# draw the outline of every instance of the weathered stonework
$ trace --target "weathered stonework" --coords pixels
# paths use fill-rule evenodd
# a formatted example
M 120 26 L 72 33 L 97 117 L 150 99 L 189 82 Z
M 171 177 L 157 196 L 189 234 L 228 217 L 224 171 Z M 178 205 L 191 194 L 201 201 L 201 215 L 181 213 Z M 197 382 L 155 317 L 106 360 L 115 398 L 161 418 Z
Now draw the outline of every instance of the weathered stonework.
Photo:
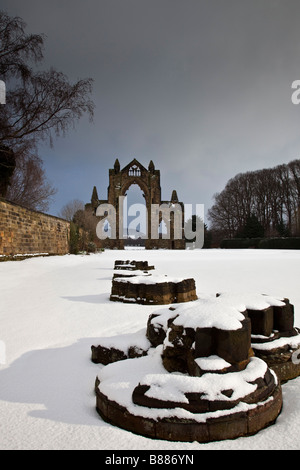
M 130 358 L 136 358 L 146 356 L 149 350 L 144 350 L 140 348 L 136 347 L 131 347 L 125 352 L 121 350 L 114 348 L 115 347 L 109 348 L 105 347 L 101 345 L 95 346 L 93 345 L 91 348 L 92 358 L 92 362 L 99 364 L 99 363 L 105 365 L 123 360 Z
M 170 280 L 166 277 L 164 278 L 153 276 L 133 276 L 131 277 L 117 277 L 112 280 L 112 286 L 110 298 L 111 301 L 117 301 L 125 303 L 134 303 L 147 305 L 161 305 L 193 301 L 197 299 L 195 283 L 194 279 Z
M 151 275 L 150 271 L 154 270 L 156 268 L 153 266 L 149 266 L 147 261 L 132 261 L 128 260 L 126 261 L 120 260 L 116 260 L 114 267 L 113 279 L 118 278 L 127 277 L 127 278 L 139 275 Z
M 99 200 L 96 187 L 94 187 L 91 200 L 91 203 L 86 204 L 85 210 L 89 211 L 96 215 L 97 208 L 102 204 L 110 204 L 116 209 L 116 239 L 108 239 L 101 240 L 102 247 L 124 249 L 124 245 L 123 230 L 120 226 L 120 215 L 119 198 L 125 196 L 127 191 L 131 185 L 135 184 L 139 186 L 143 193 L 145 200 L 148 218 L 147 223 L 148 232 L 145 241 L 145 249 L 152 249 L 158 248 L 169 249 L 185 249 L 184 226 L 184 204 L 178 200 L 177 193 L 174 189 L 172 193 L 170 201 L 161 201 L 160 171 L 155 169 L 152 160 L 149 165 L 148 170 L 135 159 L 122 169 L 118 160 L 114 163 L 114 168 L 109 170 L 109 179 L 108 196 L 106 200 Z M 152 208 L 154 204 L 160 205 L 164 204 L 170 208 L 170 220 L 165 220 L 167 227 L 170 221 L 169 232 L 165 238 L 157 234 L 158 238 L 153 238 L 151 232 L 151 217 L 153 217 Z M 174 212 L 171 211 L 175 206 L 180 207 L 180 220 L 181 228 L 180 238 L 175 237 L 174 226 Z
M 246 304 L 248 317 L 251 321 L 251 346 L 256 357 L 263 359 L 268 365 L 275 372 L 282 383 L 300 376 L 300 362 L 296 354 L 300 349 L 300 330 L 294 326 L 294 306 L 290 303 L 289 299 L 275 299 L 275 302 L 268 300 L 268 296 L 261 295 L 262 302 L 266 299 L 269 304 L 263 308 L 254 308 Z M 234 296 L 229 296 L 228 300 L 234 302 Z
M 234 439 L 241 437 L 250 436 L 275 423 L 277 418 L 281 411 L 282 405 L 282 393 L 280 385 L 277 385 L 267 400 L 259 402 L 257 406 L 241 412 L 233 413 L 214 418 L 209 418 L 204 422 L 198 422 L 192 419 L 177 419 L 173 417 L 153 419 L 139 416 L 128 411 L 126 407 L 119 404 L 101 392 L 101 383 L 96 379 L 96 409 L 99 414 L 105 421 L 128 431 L 151 438 L 171 441 L 192 442 L 197 441 L 201 443 L 205 443 L 227 439 Z
M 19 254 L 65 254 L 69 252 L 69 236 L 70 224 L 65 220 L 39 212 L 30 210 L 0 198 L 0 255 L 5 256 L 13 256 Z
M 201 362 L 197 363 L 197 358 L 218 356 L 224 360 L 224 365 L 219 369 L 219 373 L 235 372 L 244 369 L 253 353 L 251 349 L 251 342 L 250 338 L 251 326 L 250 320 L 245 316 L 240 328 L 236 330 L 227 330 L 215 328 L 189 328 L 176 324 L 171 320 L 169 323 L 168 342 L 163 351 L 162 358 L 164 366 L 169 372 L 176 372 L 187 373 L 193 376 L 200 376 L 205 373 L 214 371 L 201 367 Z
M 252 336 L 252 347 L 256 356 L 264 360 L 270 368 L 274 370 L 282 383 L 294 378 L 300 376 L 300 362 L 297 353 L 300 349 L 300 332 L 299 328 L 294 327 L 294 306 L 290 303 L 288 299 L 284 299 L 284 306 L 280 307 L 273 307 L 271 318 L 271 332 L 267 335 L 254 334 L 254 330 Z M 263 317 L 269 318 L 271 313 L 261 312 Z M 264 323 L 267 324 L 267 318 Z
M 135 361 L 129 360 L 122 356 L 120 367 L 111 367 L 108 360 L 98 376 L 95 385 L 97 411 L 105 421 L 135 433 L 154 438 L 190 442 L 194 441 L 203 442 L 235 438 L 254 434 L 267 426 L 274 424 L 282 408 L 282 395 L 280 383 L 276 375 L 263 360 L 254 356 L 251 346 L 251 329 L 250 320 L 245 309 L 223 305 L 221 299 L 214 300 L 201 299 L 189 304 L 183 304 L 154 312 L 149 318 L 146 333 L 150 344 L 148 356 L 146 347 Z M 123 384 L 128 374 L 128 386 L 125 391 Z M 116 344 L 111 348 L 112 354 L 118 349 Z M 112 362 L 118 361 L 117 357 L 112 357 Z
M 93 363 L 100 363 L 105 365 L 130 358 L 136 358 L 146 356 L 151 346 L 151 344 L 145 335 L 145 331 L 144 329 L 134 334 L 122 335 L 122 343 L 120 343 L 120 337 L 104 338 L 99 339 L 99 344 L 91 346 L 92 357 L 91 358 Z
M 144 271 L 155 270 L 154 266 L 150 266 L 148 265 L 148 261 L 138 261 L 132 260 L 134 261 L 126 260 L 127 261 L 121 260 L 116 260 L 115 262 L 114 269 L 117 270 L 122 270 L 135 271 L 139 270 Z

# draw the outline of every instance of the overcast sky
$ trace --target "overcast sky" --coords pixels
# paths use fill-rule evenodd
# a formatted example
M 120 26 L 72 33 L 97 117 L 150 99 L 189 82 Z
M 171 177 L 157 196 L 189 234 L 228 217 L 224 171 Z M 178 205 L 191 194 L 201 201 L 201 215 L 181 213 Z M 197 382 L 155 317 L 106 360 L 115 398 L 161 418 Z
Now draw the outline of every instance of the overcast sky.
M 49 178 L 58 191 L 49 212 L 55 215 L 65 203 L 75 198 L 89 203 L 94 184 L 101 199 L 107 199 L 108 171 L 118 157 L 122 168 L 135 157 L 147 168 L 151 158 L 161 173 L 162 198 L 170 199 L 172 190 L 176 189 L 180 200 L 188 204 L 205 204 L 206 211 L 213 203 L 213 195 L 223 189 L 229 179 L 238 173 L 270 167 L 300 158 L 300 107 L 291 103 L 292 82 L 300 78 L 300 0 L 1 0 L 1 8 L 11 15 L 22 17 L 27 24 L 27 33 L 46 33 L 44 68 L 52 66 L 66 74 L 71 81 L 89 77 L 94 79 L 93 99 L 97 108 L 93 125 L 85 118 L 66 137 L 55 140 L 53 150 L 46 145 L 39 150 Z

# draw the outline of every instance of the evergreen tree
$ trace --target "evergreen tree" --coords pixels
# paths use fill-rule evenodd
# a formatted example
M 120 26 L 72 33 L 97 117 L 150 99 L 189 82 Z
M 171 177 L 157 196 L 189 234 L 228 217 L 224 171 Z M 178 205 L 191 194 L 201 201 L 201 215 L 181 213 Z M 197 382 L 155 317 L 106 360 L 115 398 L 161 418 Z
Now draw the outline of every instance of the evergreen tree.
M 264 236 L 264 228 L 255 215 L 251 214 L 247 219 L 245 225 L 237 238 L 263 238 Z

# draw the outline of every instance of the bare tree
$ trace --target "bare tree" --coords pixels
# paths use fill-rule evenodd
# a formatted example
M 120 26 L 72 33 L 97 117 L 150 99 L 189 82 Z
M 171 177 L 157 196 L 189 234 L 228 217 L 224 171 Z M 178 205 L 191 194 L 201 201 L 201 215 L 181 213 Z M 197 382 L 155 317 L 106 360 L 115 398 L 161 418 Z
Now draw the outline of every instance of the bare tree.
M 63 206 L 58 215 L 62 218 L 70 222 L 70 238 L 71 252 L 76 253 L 79 251 L 95 251 L 99 245 L 99 240 L 96 233 L 96 228 L 99 218 L 94 215 L 92 211 L 86 210 L 83 202 L 77 199 L 73 199 Z
M 5 146 L 0 146 L 0 169 L 1 173 L 0 182 L 0 197 L 6 197 L 7 189 L 10 185 L 11 179 L 16 167 L 16 160 L 15 155 L 12 150 Z
M 42 61 L 43 53 L 44 35 L 34 34 L 27 35 L 25 32 L 26 23 L 19 17 L 10 17 L 4 12 L 0 10 L 0 76 L 6 80 L 10 77 L 20 77 L 24 80 L 31 75 L 30 63 Z
M 62 218 L 68 221 L 73 221 L 75 214 L 79 211 L 83 211 L 84 209 L 84 204 L 81 200 L 75 199 L 74 199 L 63 206 L 58 215 Z
M 84 113 L 88 113 L 92 118 L 93 110 L 93 104 L 87 97 L 91 91 L 92 79 L 81 80 L 71 86 L 64 74 L 51 69 L 51 70 L 34 74 L 27 78 L 26 82 L 12 90 L 7 92 L 6 105 L 0 108 L 0 120 L 1 124 L 0 135 L 0 143 L 16 150 L 23 146 L 25 142 L 34 146 L 41 140 L 49 138 L 51 143 L 53 135 L 57 136 L 63 134 L 81 118 Z
M 296 202 L 299 207 L 300 203 L 300 160 L 292 160 L 288 165 L 290 172 L 290 174 L 294 184 L 294 197 Z
M 37 155 L 26 154 L 18 157 L 16 167 L 10 181 L 10 184 L 7 190 L 6 197 L 9 200 L 26 207 L 44 212 L 48 210 L 51 199 L 56 194 L 56 190 L 47 179 L 45 173 L 41 159 Z
M 293 185 L 292 190 L 293 188 L 293 211 L 292 228 L 297 235 L 300 236 L 300 160 L 293 160 L 288 165 Z
M 25 30 L 25 23 L 18 17 L 12 18 L 0 10 L 0 74 L 5 80 L 7 85 L 6 106 L 0 106 L 0 148 L 7 148 L 14 153 L 16 160 L 16 173 L 10 181 L 9 196 L 15 201 L 35 209 L 42 206 L 46 207 L 49 200 L 53 195 L 53 189 L 45 179 L 45 173 L 42 167 L 42 163 L 38 156 L 38 144 L 47 138 L 51 146 L 54 136 L 63 135 L 86 113 L 92 121 L 94 105 L 90 97 L 92 90 L 92 79 L 83 79 L 71 84 L 63 73 L 52 69 L 44 71 L 34 72 L 32 68 L 32 64 L 41 62 L 43 55 L 44 39 L 43 35 L 26 35 Z M 39 196 L 38 204 L 34 195 L 27 194 L 31 187 Z M 0 159 L 0 181 L 4 171 L 4 166 Z M 34 186 L 32 182 L 32 174 L 36 174 L 36 181 L 39 185 Z M 6 191 L 8 191 L 7 178 L 6 180 Z M 27 186 L 27 190 L 21 190 Z
M 215 203 L 209 211 L 208 215 L 212 225 L 212 229 L 223 232 L 226 237 L 231 238 L 242 232 L 249 218 L 255 216 L 263 228 L 266 236 L 274 236 L 281 232 L 291 233 L 295 224 L 299 228 L 300 186 L 300 160 L 296 160 L 287 165 L 283 164 L 272 168 L 239 174 L 230 180 L 222 192 L 215 195 Z
M 94 215 L 93 212 L 85 210 L 78 210 L 75 214 L 73 220 L 77 225 L 87 233 L 89 234 L 89 239 L 92 241 L 98 241 L 98 238 L 96 232 L 96 228 L 98 221 L 99 223 L 99 218 Z

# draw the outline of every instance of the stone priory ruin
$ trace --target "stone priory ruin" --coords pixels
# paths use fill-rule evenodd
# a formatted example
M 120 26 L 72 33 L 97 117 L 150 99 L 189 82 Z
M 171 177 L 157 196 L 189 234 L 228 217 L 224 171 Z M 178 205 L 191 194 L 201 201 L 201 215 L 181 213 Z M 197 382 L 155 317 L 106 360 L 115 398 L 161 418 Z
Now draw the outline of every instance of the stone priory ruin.
M 139 185 L 145 199 L 147 218 L 147 231 L 145 241 L 145 249 L 156 249 L 160 248 L 169 249 L 185 249 L 184 226 L 184 204 L 178 200 L 177 192 L 173 189 L 170 201 L 163 201 L 161 197 L 160 170 L 156 169 L 151 159 L 147 170 L 141 163 L 134 159 L 121 170 L 118 158 L 116 160 L 113 169 L 109 169 L 109 182 L 107 200 L 100 200 L 95 186 L 92 193 L 91 202 L 85 205 L 85 210 L 96 216 L 97 208 L 101 205 L 109 204 L 115 209 L 116 230 L 115 237 L 100 240 L 104 248 L 124 249 L 125 239 L 123 235 L 123 227 L 120 226 L 122 208 L 120 202 L 131 185 Z M 153 215 L 153 205 L 163 206 L 170 209 L 165 212 L 169 217 L 164 220 L 168 228 L 168 232 L 165 237 L 157 233 L 157 237 L 153 237 L 151 231 L 151 219 Z M 175 235 L 175 217 L 172 209 L 175 207 L 179 208 L 178 215 L 180 218 L 180 236 Z M 158 216 L 159 224 L 163 219 L 163 215 Z

